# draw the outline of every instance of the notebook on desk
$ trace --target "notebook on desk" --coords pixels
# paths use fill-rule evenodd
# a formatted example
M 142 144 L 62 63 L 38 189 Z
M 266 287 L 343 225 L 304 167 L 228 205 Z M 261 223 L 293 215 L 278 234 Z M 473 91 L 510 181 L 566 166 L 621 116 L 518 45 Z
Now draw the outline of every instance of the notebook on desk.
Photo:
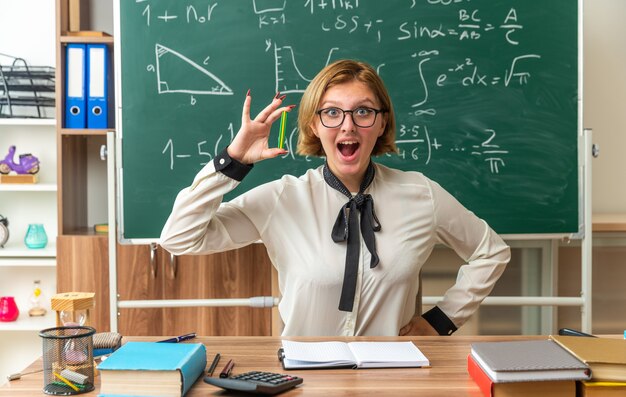
M 424 367 L 430 365 L 429 361 L 423 353 L 411 342 L 342 342 L 338 341 L 324 342 L 301 342 L 282 340 L 282 347 L 279 351 L 279 357 L 284 369 L 355 368 L 382 368 L 405 367 Z

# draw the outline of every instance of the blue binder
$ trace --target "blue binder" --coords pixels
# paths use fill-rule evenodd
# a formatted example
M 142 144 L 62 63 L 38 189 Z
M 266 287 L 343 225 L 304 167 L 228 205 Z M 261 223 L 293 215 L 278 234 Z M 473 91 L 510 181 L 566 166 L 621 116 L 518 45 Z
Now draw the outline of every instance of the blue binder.
M 65 128 L 86 128 L 86 83 L 85 79 L 86 69 L 86 48 L 85 44 L 68 44 L 66 50 L 66 74 L 65 107 Z
M 87 128 L 94 129 L 106 129 L 108 125 L 108 50 L 106 44 L 88 44 L 87 47 L 88 82 L 87 87 Z

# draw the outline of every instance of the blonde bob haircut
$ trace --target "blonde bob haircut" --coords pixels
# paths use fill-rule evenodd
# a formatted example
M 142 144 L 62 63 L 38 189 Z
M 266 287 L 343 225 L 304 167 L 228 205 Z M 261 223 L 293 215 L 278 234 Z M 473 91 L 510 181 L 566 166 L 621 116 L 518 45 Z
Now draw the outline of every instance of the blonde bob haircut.
M 328 65 L 317 74 L 305 90 L 300 103 L 298 113 L 298 122 L 299 134 L 297 148 L 297 153 L 301 155 L 321 156 L 325 155 L 320 139 L 315 135 L 313 128 L 319 105 L 326 91 L 333 86 L 356 80 L 367 85 L 379 101 L 381 109 L 386 111 L 380 115 L 386 118 L 386 127 L 382 134 L 377 140 L 372 152 L 373 157 L 387 153 L 397 153 L 397 148 L 395 142 L 395 116 L 391 100 L 382 80 L 371 66 L 363 62 L 352 60 L 340 60 Z

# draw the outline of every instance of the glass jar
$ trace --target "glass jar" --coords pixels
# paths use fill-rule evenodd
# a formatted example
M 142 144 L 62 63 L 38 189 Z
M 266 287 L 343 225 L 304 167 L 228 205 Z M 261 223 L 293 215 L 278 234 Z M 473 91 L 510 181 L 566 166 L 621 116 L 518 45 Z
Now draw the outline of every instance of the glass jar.
M 46 314 L 47 310 L 43 307 L 42 302 L 45 298 L 42 294 L 41 288 L 41 284 L 40 280 L 35 280 L 33 284 L 33 289 L 31 294 L 29 298 L 29 309 L 28 313 L 30 317 L 39 316 L 43 316 Z
M 19 314 L 19 310 L 15 302 L 14 297 L 10 296 L 4 296 L 0 298 L 0 321 L 7 322 L 11 322 L 17 320 Z
M 42 224 L 29 224 L 24 240 L 26 246 L 31 249 L 39 249 L 44 248 L 47 244 L 48 240 L 47 235 L 44 228 Z

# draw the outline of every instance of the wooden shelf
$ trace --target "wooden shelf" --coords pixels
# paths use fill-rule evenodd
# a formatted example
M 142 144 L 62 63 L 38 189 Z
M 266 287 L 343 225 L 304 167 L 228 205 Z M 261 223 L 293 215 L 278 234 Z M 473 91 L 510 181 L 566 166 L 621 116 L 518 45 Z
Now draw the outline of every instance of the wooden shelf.
M 95 43 L 114 44 L 114 38 L 111 36 L 69 36 L 65 35 L 60 37 L 60 43 L 86 43 L 90 44 Z
M 114 129 L 71 129 L 63 128 L 60 129 L 61 135 L 75 136 L 79 136 L 83 135 L 88 136 L 106 136 L 107 132 L 114 131 Z
M 108 233 L 96 233 L 93 227 L 80 227 L 82 228 L 77 228 L 69 230 L 64 233 L 63 232 L 63 236 L 73 236 L 94 237 L 101 237 L 105 238 L 108 237 Z

